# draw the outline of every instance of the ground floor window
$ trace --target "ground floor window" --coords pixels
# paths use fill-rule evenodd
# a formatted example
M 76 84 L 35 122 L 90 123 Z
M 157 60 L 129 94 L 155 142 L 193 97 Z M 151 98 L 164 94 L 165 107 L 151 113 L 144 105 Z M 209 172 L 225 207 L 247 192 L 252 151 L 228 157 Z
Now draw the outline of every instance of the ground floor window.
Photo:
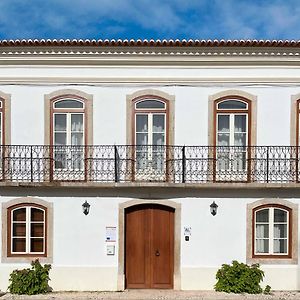
M 259 208 L 255 210 L 254 221 L 255 222 L 254 227 L 255 234 L 254 235 L 254 255 L 289 255 L 290 245 L 289 246 L 290 238 L 290 232 L 291 228 L 290 223 L 290 209 L 285 207 L 271 206 L 269 207 L 265 207 Z
M 47 208 L 40 206 L 32 204 L 21 204 L 8 208 L 8 255 L 30 254 L 39 255 L 46 255 L 46 226 Z
M 37 258 L 43 263 L 51 263 L 53 258 L 53 204 L 35 197 L 21 197 L 2 203 L 2 252 L 1 259 L 4 263 L 9 262 L 16 263 L 29 262 Z
M 297 264 L 298 260 L 298 205 L 286 200 L 277 198 L 279 199 L 263 199 L 247 204 L 247 262 L 251 264 L 253 263 L 270 264 L 284 263 L 289 264 Z

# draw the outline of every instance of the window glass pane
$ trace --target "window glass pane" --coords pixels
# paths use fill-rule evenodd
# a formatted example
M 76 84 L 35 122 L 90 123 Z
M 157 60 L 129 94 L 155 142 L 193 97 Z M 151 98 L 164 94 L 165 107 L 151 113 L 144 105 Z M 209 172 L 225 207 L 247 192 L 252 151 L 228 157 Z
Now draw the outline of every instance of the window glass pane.
M 221 133 L 223 134 L 218 134 L 218 138 L 217 145 L 220 146 L 229 146 L 229 137 L 230 139 L 229 133 L 227 134 Z
M 236 100 L 226 100 L 219 103 L 218 104 L 218 109 L 247 109 L 247 104 L 244 102 Z
M 0 111 L 0 144 L 2 144 L 2 114 Z
M 257 224 L 256 227 L 256 238 L 269 238 L 269 225 L 267 224 Z
M 229 132 L 229 115 L 218 115 L 218 132 Z
M 276 239 L 278 240 L 274 240 L 274 246 L 273 244 L 274 252 L 275 253 L 287 253 L 287 240 L 285 239 Z
M 83 153 L 82 151 L 74 151 L 73 153 L 72 151 L 71 161 L 72 165 L 72 169 L 81 169 L 79 170 L 83 169 L 84 164 Z
M 152 167 L 157 170 L 163 170 L 164 168 L 164 161 L 165 163 L 164 157 L 165 159 L 164 152 L 162 151 L 156 151 L 152 153 Z
M 43 237 L 44 235 L 44 224 L 42 223 L 31 223 L 31 237 Z
M 279 209 L 274 209 L 274 222 L 278 223 L 282 222 L 280 223 L 286 223 L 287 221 L 287 212 L 283 210 Z
M 274 226 L 274 238 L 287 238 L 287 224 L 277 224 L 275 225 Z
M 54 130 L 57 131 L 66 131 L 66 114 L 56 114 L 54 115 L 55 121 Z
M 13 236 L 16 237 L 26 237 L 26 224 L 24 223 L 14 223 L 13 226 Z
M 61 100 L 54 103 L 54 107 L 57 108 L 83 108 L 83 103 L 79 101 L 70 99 L 65 99 L 67 100 Z
M 2 108 L 2 101 L 0 101 L 0 108 Z
M 164 132 L 165 130 L 165 116 L 163 115 L 153 115 L 153 132 Z
M 148 115 L 136 115 L 136 132 L 148 132 Z
M 234 145 L 237 146 L 246 146 L 246 133 L 235 133 L 234 136 Z
M 246 115 L 235 115 L 234 118 L 234 127 L 235 127 L 234 131 L 237 132 L 246 132 Z
M 67 162 L 67 156 L 65 152 L 55 152 L 54 158 L 55 160 L 55 168 L 58 169 L 62 169 L 66 168 Z
M 229 169 L 230 162 L 229 153 L 227 152 L 218 152 L 217 155 L 217 169 L 220 170 L 225 170 Z
M 43 245 L 43 239 L 39 238 L 31 238 L 30 241 L 30 246 L 31 252 L 44 252 Z
M 137 133 L 136 136 L 136 144 L 139 145 L 147 145 L 148 143 L 148 135 L 145 133 Z
M 71 131 L 82 132 L 83 130 L 83 115 L 81 114 L 72 114 L 71 117 Z
M 13 212 L 13 221 L 26 221 L 26 208 L 18 208 L 20 209 L 15 209 Z
M 264 210 L 260 210 L 256 212 L 256 222 L 264 222 L 268 223 L 269 221 L 269 209 L 262 209 Z
M 140 152 L 136 152 L 136 165 L 137 169 L 145 169 L 147 167 L 148 157 L 148 152 L 146 151 L 138 151 Z
M 81 133 L 72 133 L 71 136 L 71 145 L 76 146 L 84 145 L 83 144 L 83 134 Z
M 26 239 L 24 238 L 13 238 L 12 248 L 12 252 L 26 252 Z
M 55 133 L 55 145 L 59 146 L 64 145 L 68 144 L 66 142 L 66 135 L 67 137 L 66 133 Z
M 31 221 L 44 221 L 44 211 L 40 209 L 36 208 L 31 208 Z
M 256 241 L 255 252 L 258 253 L 269 253 L 269 240 L 267 239 L 257 239 Z
M 164 135 L 165 134 L 158 133 L 154 133 L 153 136 L 153 145 L 163 145 L 165 144 Z
M 143 101 L 136 103 L 136 108 L 139 109 L 164 109 L 165 107 L 165 103 L 160 101 L 154 100 L 143 100 Z
M 245 170 L 246 168 L 246 162 L 247 164 L 246 156 L 246 152 L 238 151 L 236 151 L 231 155 L 232 159 L 232 165 L 234 170 Z

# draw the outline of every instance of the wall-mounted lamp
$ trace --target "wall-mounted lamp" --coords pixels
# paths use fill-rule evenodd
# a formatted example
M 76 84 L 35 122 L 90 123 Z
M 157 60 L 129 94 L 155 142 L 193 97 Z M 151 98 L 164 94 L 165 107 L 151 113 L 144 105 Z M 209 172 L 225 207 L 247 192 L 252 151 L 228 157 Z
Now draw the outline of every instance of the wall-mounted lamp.
M 213 216 L 215 216 L 217 214 L 217 210 L 218 206 L 215 202 L 214 200 L 213 202 L 210 206 L 210 211 Z
M 90 205 L 86 200 L 82 205 L 83 213 L 86 215 L 88 215 L 90 209 Z

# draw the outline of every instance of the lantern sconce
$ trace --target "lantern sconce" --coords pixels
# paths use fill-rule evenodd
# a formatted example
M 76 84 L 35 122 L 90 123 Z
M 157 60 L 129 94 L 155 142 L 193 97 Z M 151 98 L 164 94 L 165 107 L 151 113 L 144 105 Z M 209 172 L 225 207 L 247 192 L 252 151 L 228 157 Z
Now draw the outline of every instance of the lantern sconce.
M 213 216 L 215 216 L 217 213 L 218 206 L 215 202 L 214 200 L 213 202 L 210 206 L 210 211 Z
M 90 204 L 86 201 L 82 204 L 83 213 L 86 215 L 90 214 L 89 213 L 90 208 Z

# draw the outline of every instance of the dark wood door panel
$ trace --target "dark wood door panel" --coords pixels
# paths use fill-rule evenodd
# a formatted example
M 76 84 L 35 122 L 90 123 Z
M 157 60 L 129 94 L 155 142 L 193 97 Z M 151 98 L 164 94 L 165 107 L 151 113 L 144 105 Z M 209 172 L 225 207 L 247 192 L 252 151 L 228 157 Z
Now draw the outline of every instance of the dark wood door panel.
M 174 239 L 173 218 L 173 212 L 168 209 L 157 208 L 152 210 L 152 224 L 153 228 L 152 230 L 153 234 L 152 247 L 152 257 L 153 261 L 152 263 L 153 267 L 152 282 L 152 286 L 156 288 L 173 288 L 173 259 L 174 261 L 173 252 L 174 244 L 173 237 Z
M 148 288 L 147 283 L 149 280 L 149 273 L 147 260 L 149 255 L 149 245 L 143 241 L 148 239 L 149 232 L 148 229 L 149 225 L 148 223 L 149 221 L 147 215 L 149 214 L 149 210 L 142 210 L 132 209 L 126 213 L 126 272 L 127 288 Z
M 126 210 L 125 217 L 125 265 L 126 287 L 129 288 L 173 288 L 174 249 L 174 209 L 159 205 L 137 205 Z

